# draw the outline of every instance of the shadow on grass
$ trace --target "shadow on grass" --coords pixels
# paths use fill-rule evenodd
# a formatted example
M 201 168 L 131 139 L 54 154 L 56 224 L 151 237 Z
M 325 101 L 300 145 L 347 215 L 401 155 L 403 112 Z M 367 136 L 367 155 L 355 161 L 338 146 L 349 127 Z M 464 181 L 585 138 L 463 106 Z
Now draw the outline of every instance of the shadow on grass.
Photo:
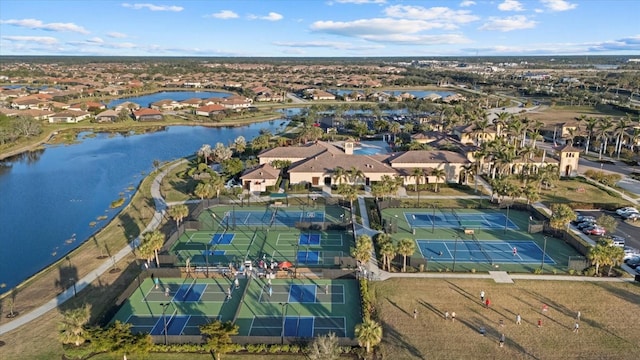
M 389 303 L 408 316 L 412 316 L 405 310 L 399 306 L 397 304 L 387 297 L 386 299 Z
M 443 312 L 435 307 L 429 303 L 423 300 L 419 300 L 418 303 L 438 316 L 444 318 L 444 312 Z
M 404 339 L 404 335 L 400 333 L 392 327 L 384 322 L 382 323 L 383 327 L 385 336 L 384 335 L 385 340 L 391 345 L 399 348 L 406 349 L 414 358 L 419 359 L 426 359 L 426 357 L 414 346 L 405 340 Z

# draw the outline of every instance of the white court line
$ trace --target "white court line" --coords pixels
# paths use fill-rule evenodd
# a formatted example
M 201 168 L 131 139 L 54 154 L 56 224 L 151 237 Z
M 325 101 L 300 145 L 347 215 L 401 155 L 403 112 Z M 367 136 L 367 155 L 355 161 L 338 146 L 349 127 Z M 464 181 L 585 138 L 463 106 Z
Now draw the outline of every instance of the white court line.
M 451 252 L 448 247 L 446 243 L 442 242 L 442 243 L 445 247 L 448 253 L 450 258 L 453 259 L 453 254 L 452 256 Z

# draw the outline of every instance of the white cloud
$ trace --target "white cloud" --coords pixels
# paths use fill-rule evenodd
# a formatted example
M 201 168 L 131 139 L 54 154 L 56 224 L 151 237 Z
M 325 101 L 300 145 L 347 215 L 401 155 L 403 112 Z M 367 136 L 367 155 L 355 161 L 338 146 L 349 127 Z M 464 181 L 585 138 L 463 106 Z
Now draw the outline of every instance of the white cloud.
M 276 21 L 283 19 L 283 15 L 273 12 L 269 12 L 269 14 L 265 16 L 260 16 L 251 14 L 247 16 L 250 20 L 254 20 L 259 19 L 259 20 Z
M 185 9 L 181 6 L 169 5 L 156 5 L 148 3 L 138 3 L 134 4 L 124 3 L 121 6 L 137 10 L 143 9 L 147 9 L 151 11 L 164 11 L 179 12 Z
M 354 45 L 350 43 L 344 42 L 318 41 L 310 41 L 308 42 L 273 42 L 273 45 L 284 47 L 297 48 L 327 48 L 339 50 L 362 50 L 379 49 L 384 47 L 380 45 Z
M 358 4 L 370 4 L 368 3 L 375 4 L 381 4 L 386 3 L 386 0 L 334 0 L 338 3 L 343 3 Z
M 537 22 L 527 19 L 526 16 L 519 15 L 505 18 L 490 17 L 488 22 L 483 25 L 478 29 L 483 30 L 492 30 L 506 32 L 516 30 L 527 29 L 536 27 Z
M 386 18 L 375 18 L 371 19 L 361 19 L 348 22 L 320 21 L 314 22 L 311 26 L 312 31 L 322 32 L 346 36 L 354 36 L 361 37 L 367 35 L 402 34 L 413 33 L 417 33 L 426 30 L 445 27 L 445 25 L 438 23 L 419 20 L 396 19 Z
M 387 16 L 398 18 L 421 20 L 434 20 L 443 23 L 468 23 L 480 19 L 468 10 L 455 10 L 445 7 L 436 7 L 428 8 L 417 6 L 394 5 L 387 7 L 384 11 Z
M 232 19 L 237 18 L 240 16 L 238 14 L 230 10 L 222 10 L 220 11 L 212 14 L 207 17 L 210 17 L 220 19 Z
M 417 20 L 382 18 L 376 18 L 372 19 L 362 19 L 349 22 L 317 21 L 310 26 L 312 31 L 357 38 L 373 42 L 390 43 L 396 43 L 404 45 L 413 44 L 425 45 L 434 44 L 456 44 L 470 42 L 464 36 L 457 34 L 446 34 L 432 35 L 420 34 L 420 32 L 436 28 L 443 28 L 447 26 L 445 25 L 427 21 Z
M 41 44 L 46 45 L 50 45 L 57 44 L 58 40 L 52 37 L 38 36 L 2 36 L 2 39 L 17 42 L 24 42 Z
M 524 7 L 523 6 L 519 1 L 515 0 L 504 0 L 504 2 L 498 5 L 498 9 L 502 11 L 524 11 Z
M 84 34 L 88 34 L 89 32 L 81 26 L 71 23 L 43 23 L 42 21 L 35 19 L 12 19 L 8 20 L 0 20 L 0 24 L 6 24 L 13 25 L 19 27 L 42 30 L 50 31 L 63 32 L 75 32 Z
M 107 36 L 114 38 L 127 38 L 128 36 L 126 34 L 118 32 L 111 32 L 107 33 Z
M 461 7 L 467 7 L 471 6 L 476 5 L 476 2 L 471 0 L 464 0 L 466 1 L 462 1 L 459 5 Z
M 557 12 L 570 10 L 574 9 L 579 5 L 572 3 L 567 2 L 569 1 L 563 0 L 541 0 L 542 4 L 548 9 L 551 11 Z
M 92 38 L 87 40 L 87 42 L 92 43 L 99 44 L 103 44 L 104 42 L 104 40 L 98 37 L 94 37 Z

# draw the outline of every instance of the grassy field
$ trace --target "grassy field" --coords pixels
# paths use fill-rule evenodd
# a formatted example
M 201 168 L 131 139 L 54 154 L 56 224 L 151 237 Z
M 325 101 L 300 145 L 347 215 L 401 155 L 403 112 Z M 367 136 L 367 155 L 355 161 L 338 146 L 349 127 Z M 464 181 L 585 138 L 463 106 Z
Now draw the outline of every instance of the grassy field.
M 619 207 L 632 205 L 617 195 L 613 195 L 583 180 L 576 179 L 570 180 L 563 180 L 555 182 L 552 188 L 546 190 L 543 186 L 540 195 L 541 199 L 540 201 L 548 205 L 554 203 L 566 203 L 570 202 L 577 203 L 593 204 L 595 202 L 602 204 L 611 204 L 615 207 Z
M 515 284 L 496 284 L 491 280 L 457 280 L 396 279 L 373 284 L 377 302 L 376 307 L 383 325 L 384 337 L 378 353 L 385 359 L 621 359 L 640 353 L 640 334 L 637 330 L 637 318 L 640 311 L 640 287 L 638 283 L 598 283 L 535 281 L 519 281 Z M 493 304 L 488 310 L 480 304 L 479 294 L 482 289 Z M 579 334 L 572 332 L 577 310 L 582 312 Z M 456 311 L 456 322 L 444 321 L 443 313 Z M 506 334 L 505 348 L 497 346 L 500 333 Z M 522 325 L 515 325 L 516 314 L 522 315 Z M 479 335 L 480 326 L 485 326 L 486 336 Z M 414 309 L 418 309 L 418 318 L 414 320 L 411 315 Z M 550 308 L 545 314 L 541 310 L 544 303 Z M 542 319 L 542 328 L 537 327 L 537 319 Z M 500 319 L 504 320 L 504 328 L 499 325 Z

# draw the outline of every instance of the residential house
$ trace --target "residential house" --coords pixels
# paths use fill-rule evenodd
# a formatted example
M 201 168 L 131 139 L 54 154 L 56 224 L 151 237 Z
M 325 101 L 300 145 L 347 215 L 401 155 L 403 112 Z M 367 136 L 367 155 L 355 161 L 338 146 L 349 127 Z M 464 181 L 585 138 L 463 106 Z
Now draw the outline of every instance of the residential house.
M 119 112 L 109 109 L 111 110 L 106 110 L 96 115 L 96 118 L 97 122 L 114 122 L 118 119 L 119 115 Z
M 77 123 L 83 120 L 90 119 L 91 113 L 82 110 L 78 111 L 66 110 L 52 115 L 48 119 L 49 123 Z
M 163 120 L 163 116 L 161 112 L 155 109 L 143 108 L 142 108 L 133 112 L 133 113 L 135 120 L 140 121 L 154 121 Z
M 150 104 L 150 108 L 156 110 L 174 110 L 181 107 L 180 103 L 174 100 L 168 99 L 164 99 Z
M 182 107 L 186 107 L 195 108 L 199 107 L 202 104 L 203 100 L 199 98 L 193 98 L 189 99 L 179 102 Z
M 32 117 L 37 120 L 48 120 L 50 116 L 54 115 L 55 113 L 56 112 L 46 109 L 29 109 L 27 110 L 19 110 L 19 115 Z
M 473 144 L 478 145 L 482 143 L 491 141 L 495 139 L 500 129 L 500 124 L 490 125 L 484 129 L 479 129 L 476 123 L 466 125 L 458 126 L 453 128 L 453 135 L 463 144 Z
M 243 189 L 253 192 L 263 192 L 267 190 L 267 188 L 275 186 L 280 175 L 280 170 L 268 164 L 263 164 L 255 168 L 246 170 L 240 177 L 242 183 Z
M 138 104 L 133 102 L 126 101 L 128 102 L 121 103 L 120 105 L 116 106 L 114 110 L 118 112 L 119 112 L 123 109 L 134 110 L 140 109 L 142 107 Z
M 225 107 L 219 104 L 210 104 L 212 105 L 207 105 L 201 106 L 196 109 L 196 115 L 203 116 L 209 116 L 217 114 L 223 112 L 225 109 Z

